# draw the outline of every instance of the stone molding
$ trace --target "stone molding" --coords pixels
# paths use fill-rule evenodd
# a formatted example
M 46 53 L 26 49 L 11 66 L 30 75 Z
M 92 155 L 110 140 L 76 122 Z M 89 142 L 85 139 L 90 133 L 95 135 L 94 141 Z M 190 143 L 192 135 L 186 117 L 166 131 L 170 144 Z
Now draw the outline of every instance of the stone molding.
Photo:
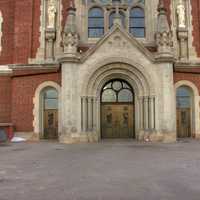
M 179 87 L 184 86 L 186 86 L 190 88 L 191 89 L 193 94 L 192 107 L 191 123 L 192 133 L 195 137 L 199 137 L 200 133 L 200 127 L 199 123 L 200 117 L 199 117 L 200 112 L 199 105 L 200 100 L 199 91 L 195 84 L 187 80 L 182 80 L 177 82 L 176 81 L 174 88 L 175 86 L 175 92 Z
M 47 87 L 52 87 L 56 89 L 58 93 L 58 103 L 59 101 L 58 110 L 58 132 L 60 136 L 61 130 L 61 89 L 60 84 L 59 86 L 56 82 L 50 81 L 46 81 L 42 83 L 36 88 L 35 94 L 33 98 L 33 106 L 34 104 L 33 113 L 33 121 L 34 133 L 36 136 L 37 134 L 38 140 L 43 132 L 43 121 L 42 117 L 41 100 L 41 92 Z

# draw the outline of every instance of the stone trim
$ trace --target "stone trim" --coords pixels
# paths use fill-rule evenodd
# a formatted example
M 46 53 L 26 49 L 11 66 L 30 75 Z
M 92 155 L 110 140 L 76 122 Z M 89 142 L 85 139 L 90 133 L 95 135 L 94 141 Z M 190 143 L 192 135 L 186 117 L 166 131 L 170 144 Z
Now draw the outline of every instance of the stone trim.
M 187 43 L 188 47 L 188 56 L 189 60 L 200 60 L 197 58 L 197 54 L 193 45 L 193 39 L 194 41 L 193 34 L 193 25 L 192 21 L 194 20 L 192 14 L 192 9 L 191 0 L 184 0 L 184 1 L 186 8 L 186 28 L 188 35 L 188 39 Z M 173 36 L 174 49 L 177 49 L 177 51 L 175 50 L 174 52 L 177 59 L 179 56 L 179 43 L 177 39 L 177 24 L 176 7 L 179 0 L 173 0 L 172 2 L 171 0 L 171 5 L 170 7 L 172 12 L 171 13 L 171 18 L 172 26 L 171 24 L 173 34 L 174 38 Z
M 59 101 L 58 110 L 58 133 L 60 136 L 61 130 L 61 89 L 60 85 L 59 85 L 55 82 L 51 81 L 47 81 L 42 83 L 36 88 L 35 94 L 33 98 L 33 106 L 34 104 L 33 113 L 33 121 L 34 133 L 38 139 L 39 139 L 43 132 L 43 119 L 41 105 L 41 92 L 42 92 L 44 88 L 48 87 L 52 87 L 56 89 L 58 93 L 58 103 Z
M 35 59 L 29 59 L 29 63 L 40 63 L 44 61 L 45 60 L 46 42 L 45 35 L 47 20 L 46 18 L 47 6 L 46 4 L 47 0 L 41 0 L 40 11 L 40 26 L 39 31 L 40 29 L 39 43 L 40 45 L 37 51 Z M 62 53 L 62 49 L 60 45 L 62 38 L 61 34 L 62 32 L 62 11 L 63 7 L 62 4 L 62 0 L 57 0 L 57 13 L 56 28 L 56 32 L 55 51 L 55 58 L 61 54 Z
M 199 104 L 200 100 L 199 93 L 198 89 L 195 84 L 189 81 L 185 80 L 180 80 L 182 81 L 178 81 L 175 85 L 175 92 L 179 87 L 183 86 L 187 86 L 191 89 L 193 94 L 192 107 L 191 123 L 191 127 L 192 135 L 195 135 L 195 137 L 199 137 L 200 135 L 200 127 L 199 122 L 200 106 Z

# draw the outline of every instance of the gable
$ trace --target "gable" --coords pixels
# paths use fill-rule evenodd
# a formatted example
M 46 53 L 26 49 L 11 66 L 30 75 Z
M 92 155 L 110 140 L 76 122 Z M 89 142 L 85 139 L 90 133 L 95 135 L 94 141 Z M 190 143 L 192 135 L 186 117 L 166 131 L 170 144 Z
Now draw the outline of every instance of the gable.
M 142 43 L 138 41 L 131 35 L 125 31 L 119 26 L 115 26 L 112 30 L 101 39 L 91 48 L 85 53 L 81 59 L 82 62 L 86 61 L 90 57 L 94 54 L 109 54 L 128 54 L 134 56 L 139 56 L 152 62 L 156 61 L 155 60 L 153 55 L 150 51 L 146 49 Z

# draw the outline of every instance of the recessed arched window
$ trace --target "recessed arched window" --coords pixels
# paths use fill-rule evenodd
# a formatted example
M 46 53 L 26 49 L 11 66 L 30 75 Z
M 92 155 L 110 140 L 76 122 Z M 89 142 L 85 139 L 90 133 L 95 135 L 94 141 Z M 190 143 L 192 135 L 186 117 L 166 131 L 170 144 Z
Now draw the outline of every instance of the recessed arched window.
M 101 100 L 103 103 L 116 102 L 122 102 L 120 103 L 129 102 L 129 103 L 133 102 L 134 98 L 133 90 L 132 89 L 126 82 L 119 80 L 114 80 L 112 81 L 111 81 L 104 86 L 102 92 Z
M 88 37 L 91 38 L 101 38 L 99 37 L 103 36 L 104 32 L 104 13 L 102 9 L 97 7 L 93 8 L 91 8 L 88 13 Z
M 134 9 L 133 7 L 130 11 L 129 28 L 130 33 L 134 35 L 133 36 L 140 38 L 144 38 L 145 36 L 145 17 L 144 10 L 142 8 L 136 7 Z
M 116 14 L 116 12 L 112 12 L 109 17 L 109 28 L 112 28 L 113 25 L 113 21 Z M 122 23 L 123 27 L 125 27 L 125 15 L 121 10 L 119 13 Z
M 43 134 L 43 138 L 46 139 L 57 139 L 58 137 L 58 94 L 57 90 L 51 87 L 48 87 L 44 89 L 43 94 L 43 128 L 44 126 Z

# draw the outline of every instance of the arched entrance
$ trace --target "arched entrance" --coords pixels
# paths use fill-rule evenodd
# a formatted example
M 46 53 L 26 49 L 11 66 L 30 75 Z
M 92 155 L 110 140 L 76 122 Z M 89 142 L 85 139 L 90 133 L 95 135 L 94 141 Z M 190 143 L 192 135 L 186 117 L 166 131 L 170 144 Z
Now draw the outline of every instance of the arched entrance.
M 108 138 L 135 138 L 134 123 L 134 93 L 132 87 L 126 82 L 122 80 L 117 79 L 107 82 L 103 87 L 101 93 L 101 136 L 103 139 Z
M 187 86 L 179 86 L 181 87 L 177 88 L 176 95 L 177 114 L 177 137 L 180 138 L 191 137 L 192 135 L 192 129 L 191 131 L 192 125 L 192 113 L 193 115 L 192 102 L 193 97 L 192 90 Z
M 42 138 L 45 139 L 58 139 L 58 93 L 56 89 L 52 87 L 45 87 L 41 93 L 41 101 L 42 99 L 41 105 L 43 109 L 41 109 L 43 118 L 43 133 Z

